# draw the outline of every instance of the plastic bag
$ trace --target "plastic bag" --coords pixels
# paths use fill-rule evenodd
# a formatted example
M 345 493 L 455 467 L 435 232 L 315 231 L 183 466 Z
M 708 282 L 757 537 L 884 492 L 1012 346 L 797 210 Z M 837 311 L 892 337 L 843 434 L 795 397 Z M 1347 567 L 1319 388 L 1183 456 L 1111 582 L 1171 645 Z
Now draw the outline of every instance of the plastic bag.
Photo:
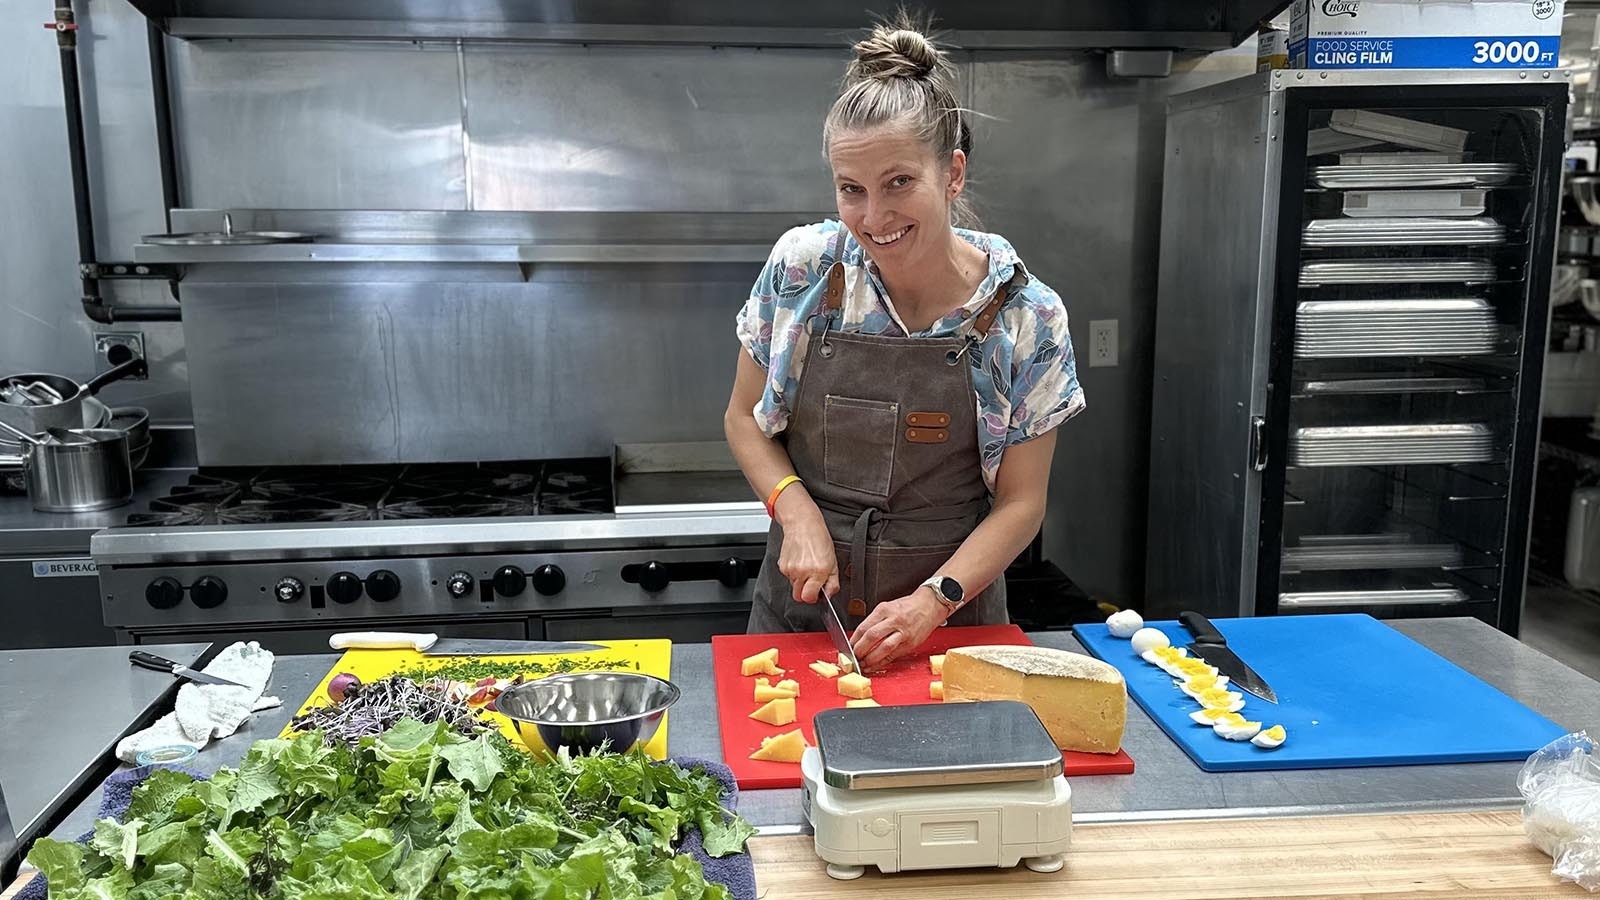
M 1554 859 L 1552 873 L 1563 880 L 1575 882 L 1590 892 L 1600 891 L 1600 756 L 1595 743 L 1584 731 L 1559 738 L 1537 751 L 1528 759 L 1519 773 L 1518 788 L 1524 799 L 1523 816 L 1524 829 L 1530 841 Z

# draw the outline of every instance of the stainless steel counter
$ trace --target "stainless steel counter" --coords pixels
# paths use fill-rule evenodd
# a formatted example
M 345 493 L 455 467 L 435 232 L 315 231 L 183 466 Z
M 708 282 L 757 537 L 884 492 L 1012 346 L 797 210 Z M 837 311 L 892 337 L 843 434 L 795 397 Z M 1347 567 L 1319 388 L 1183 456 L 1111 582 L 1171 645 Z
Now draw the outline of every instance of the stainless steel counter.
M 169 706 L 178 684 L 172 676 L 131 666 L 123 647 L 0 651 L 0 838 L 9 831 L 27 841 L 80 789 L 102 778 L 100 765 L 131 723 L 154 717 Z M 168 658 L 191 663 L 201 657 L 209 644 L 152 645 L 146 649 Z M 0 845 L 0 857 L 8 856 L 11 849 Z
M 1520 804 L 1514 783 L 1521 762 L 1359 768 L 1245 773 L 1203 773 L 1137 706 L 1131 703 L 1124 746 L 1137 762 L 1134 775 L 1072 778 L 1075 819 L 1082 822 L 1128 820 L 1490 808 Z M 1435 619 L 1392 622 L 1399 629 L 1568 729 L 1600 729 L 1600 684 L 1474 619 Z M 721 759 L 709 645 L 677 645 L 673 657 L 673 680 L 686 689 L 669 718 L 669 748 L 673 754 Z M 196 761 L 201 770 L 237 764 L 252 740 L 276 735 L 292 712 L 338 658 L 332 654 L 280 658 L 269 691 L 285 699 L 285 708 L 258 714 L 238 735 L 209 747 Z M 778 834 L 800 827 L 799 790 L 742 791 L 739 810 L 754 823 Z M 98 798 L 92 798 L 58 829 L 58 837 L 88 831 Z M 1074 650 L 1081 646 L 1067 633 L 1033 634 L 1036 644 Z

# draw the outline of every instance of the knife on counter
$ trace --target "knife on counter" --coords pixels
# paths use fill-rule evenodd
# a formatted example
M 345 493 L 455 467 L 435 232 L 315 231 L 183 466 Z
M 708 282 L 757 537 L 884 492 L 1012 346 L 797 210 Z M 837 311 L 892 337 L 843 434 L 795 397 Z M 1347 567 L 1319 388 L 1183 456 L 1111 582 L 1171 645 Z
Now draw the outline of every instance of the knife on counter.
M 1227 676 L 1232 684 L 1266 701 L 1274 704 L 1278 702 L 1274 691 L 1261 676 L 1252 669 L 1229 647 L 1225 638 L 1205 616 L 1197 612 L 1185 611 L 1179 613 L 1178 618 L 1182 625 L 1196 638 L 1188 647 L 1189 651 L 1210 665 L 1216 667 L 1222 675 Z
M 840 657 L 848 661 L 853 672 L 860 673 L 861 667 L 839 616 L 833 604 L 833 599 L 824 591 L 821 595 L 820 604 L 824 611 L 822 618 L 826 629 Z
M 245 686 L 235 682 L 194 669 L 184 664 L 144 651 L 135 650 L 129 653 L 129 661 L 137 666 L 157 671 L 165 672 L 174 676 L 202 684 L 241 687 Z
M 495 656 L 576 653 L 607 649 L 604 645 L 579 642 L 448 638 L 441 638 L 435 633 L 381 632 L 344 632 L 329 636 L 329 647 L 335 650 L 360 649 L 411 649 L 428 656 Z

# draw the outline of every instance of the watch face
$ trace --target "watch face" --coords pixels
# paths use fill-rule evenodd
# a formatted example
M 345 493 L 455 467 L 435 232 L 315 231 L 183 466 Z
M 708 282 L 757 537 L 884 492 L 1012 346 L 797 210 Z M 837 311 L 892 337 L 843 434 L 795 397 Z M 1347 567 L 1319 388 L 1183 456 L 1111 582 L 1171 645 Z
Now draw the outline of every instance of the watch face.
M 960 584 L 954 579 L 950 577 L 943 577 L 940 583 L 940 591 L 947 600 L 952 603 L 960 603 L 963 599 L 963 590 Z

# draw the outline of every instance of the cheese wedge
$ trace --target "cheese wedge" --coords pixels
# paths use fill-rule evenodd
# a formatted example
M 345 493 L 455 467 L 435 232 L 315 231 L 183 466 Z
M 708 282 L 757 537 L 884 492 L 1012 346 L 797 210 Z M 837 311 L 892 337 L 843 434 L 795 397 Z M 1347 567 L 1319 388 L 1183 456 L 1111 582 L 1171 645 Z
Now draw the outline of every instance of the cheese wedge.
M 769 649 L 741 660 L 741 675 L 746 676 L 761 674 L 782 675 L 786 671 L 777 667 L 778 651 L 777 647 Z
M 755 702 L 764 703 L 777 699 L 798 697 L 798 692 L 787 689 L 780 686 L 757 684 L 754 689 L 754 694 L 753 698 Z
M 939 654 L 929 656 L 929 662 L 932 673 L 937 676 L 942 674 L 942 670 L 945 659 L 945 654 Z
M 841 652 L 837 657 L 836 665 L 843 673 L 854 673 L 855 667 L 850 658 Z
M 836 683 L 838 693 L 848 698 L 859 699 L 864 699 L 872 697 L 871 679 L 854 672 L 840 676 Z
M 823 661 L 815 661 L 808 666 L 812 671 L 821 677 L 830 679 L 838 677 L 842 670 L 835 664 Z
M 776 727 L 793 723 L 796 719 L 796 706 L 794 698 L 777 698 L 769 701 L 748 716 L 751 718 Z
M 791 679 L 785 679 L 780 681 L 774 686 L 777 690 L 790 692 L 791 696 L 798 697 L 800 693 L 800 687 L 798 681 Z
M 799 763 L 807 745 L 803 733 L 799 728 L 778 736 L 763 738 L 762 747 L 750 755 L 749 759 L 779 762 Z
M 942 681 L 945 701 L 972 700 L 1020 700 L 1033 708 L 1060 749 L 1114 754 L 1119 748 L 1126 722 L 1127 696 L 1124 679 L 1115 667 L 1086 655 L 1048 648 L 1027 646 L 976 646 L 948 650 L 944 663 Z
M 844 705 L 848 708 L 877 707 L 882 705 L 870 698 L 865 699 L 848 699 Z
M 930 683 L 930 695 L 931 699 L 940 700 L 944 700 L 944 686 L 942 681 L 935 680 Z

